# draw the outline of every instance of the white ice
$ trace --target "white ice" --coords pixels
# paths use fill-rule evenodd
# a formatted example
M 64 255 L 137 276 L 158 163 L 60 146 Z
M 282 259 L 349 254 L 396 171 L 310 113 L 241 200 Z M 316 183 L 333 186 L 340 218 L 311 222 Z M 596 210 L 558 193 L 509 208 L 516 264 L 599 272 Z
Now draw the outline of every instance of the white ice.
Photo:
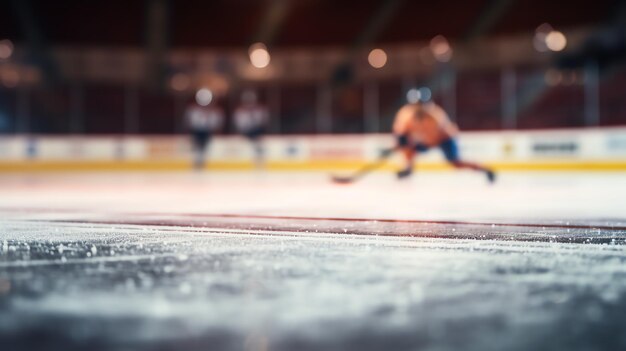
M 553 221 L 620 220 L 626 219 L 626 173 L 579 172 L 561 173 L 501 173 L 496 184 L 490 186 L 481 174 L 469 172 L 418 172 L 412 180 L 399 182 L 389 173 L 376 173 L 352 185 L 332 185 L 327 173 L 283 172 L 217 172 L 193 173 L 189 172 L 143 173 L 86 173 L 8 174 L 0 175 L 0 208 L 84 210 L 120 212 L 194 213 L 207 214 L 246 214 L 250 215 L 435 220 L 463 220 L 480 221 L 499 220 L 520 222 L 543 220 Z
M 28 349 L 34 339 L 54 350 L 82 349 L 199 350 L 462 350 L 626 350 L 623 328 L 626 318 L 626 253 L 624 223 L 626 219 L 626 173 L 502 173 L 497 183 L 489 186 L 481 175 L 467 172 L 418 173 L 411 181 L 397 182 L 390 173 L 377 173 L 353 185 L 332 185 L 327 173 L 89 173 L 5 174 L 0 176 L 0 341 L 13 350 Z M 546 232 L 539 227 L 499 227 L 499 232 L 511 230 L 506 239 L 495 236 L 473 241 L 467 233 L 496 231 L 490 226 L 414 224 L 416 232 L 442 230 L 460 237 L 346 235 L 338 228 L 318 234 L 314 223 L 343 223 L 351 231 L 350 221 L 310 221 L 310 231 L 273 233 L 248 227 L 243 217 L 234 228 L 211 226 L 212 217 L 188 215 L 234 214 L 243 215 L 534 223 L 605 223 L 623 228 L 605 230 L 618 241 L 573 243 L 515 240 L 534 231 Z M 71 222 L 66 219 L 89 218 L 104 213 L 121 222 Z M 302 223 L 295 219 L 275 219 L 274 225 Z M 374 229 L 378 222 L 359 222 L 360 230 Z M 167 219 L 182 219 L 182 226 L 163 225 Z M 184 225 L 190 219 L 207 222 L 195 227 Z M 154 221 L 149 225 L 140 224 L 147 217 Z M 140 219 L 135 225 L 123 221 Z M 574 228 L 580 234 L 590 229 Z

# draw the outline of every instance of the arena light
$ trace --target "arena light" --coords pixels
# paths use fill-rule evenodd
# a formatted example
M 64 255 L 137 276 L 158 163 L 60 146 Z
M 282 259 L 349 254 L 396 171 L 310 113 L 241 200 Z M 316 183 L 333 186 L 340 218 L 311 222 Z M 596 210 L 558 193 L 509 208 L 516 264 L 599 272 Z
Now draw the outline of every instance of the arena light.
M 251 45 L 248 51 L 251 64 L 257 68 L 263 68 L 268 66 L 271 60 L 271 57 L 267 48 L 264 43 L 256 43 Z
M 207 106 L 211 103 L 213 99 L 213 95 L 212 91 L 206 88 L 201 88 L 196 92 L 195 97 L 196 102 L 201 106 Z
M 248 48 L 248 55 L 251 56 L 254 51 L 260 49 L 267 50 L 267 46 L 263 43 L 261 42 L 257 42 L 253 44 Z
M 432 98 L 432 90 L 427 87 L 422 87 L 418 90 L 420 94 L 420 99 L 422 102 L 426 102 L 431 100 Z
M 371 66 L 375 68 L 380 68 L 384 67 L 387 61 L 387 55 L 385 51 L 379 48 L 371 50 L 368 56 L 368 61 Z
M 561 51 L 566 48 L 567 43 L 567 39 L 563 33 L 559 31 L 554 30 L 547 34 L 545 40 L 547 48 L 553 51 L 557 52 Z
M 544 23 L 536 28 L 534 37 L 533 41 L 533 45 L 537 51 L 542 52 L 552 51 L 557 52 L 564 50 L 567 45 L 567 39 L 565 35 L 561 32 L 554 29 L 550 24 Z
M 13 44 L 10 40 L 6 39 L 2 40 L 0 40 L 0 59 L 7 59 L 11 57 L 13 53 L 14 48 Z
M 406 97 L 408 102 L 413 104 L 419 102 L 421 97 L 421 94 L 418 89 L 414 88 L 411 88 L 407 93 Z
M 449 62 L 452 57 L 453 51 L 447 39 L 442 35 L 438 35 L 430 41 L 430 48 L 433 55 L 436 60 L 440 62 Z

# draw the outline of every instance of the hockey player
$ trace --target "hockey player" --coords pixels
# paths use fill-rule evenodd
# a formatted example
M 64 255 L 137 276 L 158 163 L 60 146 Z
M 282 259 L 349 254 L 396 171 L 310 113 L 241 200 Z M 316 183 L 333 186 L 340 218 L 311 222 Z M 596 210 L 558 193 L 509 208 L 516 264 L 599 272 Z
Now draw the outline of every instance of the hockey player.
M 401 179 L 411 176 L 413 170 L 415 156 L 432 148 L 439 148 L 443 153 L 447 161 L 456 168 L 465 168 L 484 172 L 490 182 L 495 181 L 495 173 L 490 169 L 482 165 L 461 159 L 456 139 L 459 133 L 457 125 L 450 120 L 446 112 L 438 105 L 431 101 L 420 101 L 419 96 L 408 94 L 409 102 L 401 108 L 396 114 L 393 126 L 393 132 L 397 141 L 396 147 L 403 152 L 406 163 L 403 169 L 396 174 Z
M 269 115 L 268 109 L 263 105 L 259 103 L 256 93 L 251 90 L 245 90 L 241 97 L 241 103 L 234 112 L 234 121 L 237 131 L 243 135 L 251 142 L 254 149 L 255 159 L 255 163 L 258 167 L 262 167 L 263 163 L 264 150 L 262 146 L 261 139 L 265 131 Z
M 200 89 L 196 94 L 195 101 L 187 109 L 185 113 L 186 121 L 192 137 L 192 143 L 194 154 L 194 158 L 193 165 L 196 170 L 200 170 L 204 169 L 205 163 L 205 155 L 213 135 L 221 129 L 224 121 L 224 113 L 214 100 L 211 91 L 207 89 Z

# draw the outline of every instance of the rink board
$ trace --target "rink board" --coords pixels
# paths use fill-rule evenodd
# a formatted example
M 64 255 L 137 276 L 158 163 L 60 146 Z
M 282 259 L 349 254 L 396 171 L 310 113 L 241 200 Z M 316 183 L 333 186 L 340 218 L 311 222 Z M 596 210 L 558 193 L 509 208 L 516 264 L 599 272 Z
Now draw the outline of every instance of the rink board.
M 0 138 L 0 171 L 105 170 L 189 170 L 192 151 L 188 136 L 122 136 L 118 135 L 96 136 L 36 136 L 12 136 Z M 463 158 L 483 162 L 501 170 L 626 170 L 626 128 L 599 128 L 539 131 L 469 132 L 459 136 L 460 151 Z M 394 141 L 391 135 L 368 134 L 364 135 L 319 135 L 269 136 L 264 139 L 266 170 L 319 170 L 352 169 L 376 160 L 381 151 L 393 145 Z M 219 170 L 249 170 L 254 168 L 252 145 L 240 136 L 218 136 L 210 146 L 207 155 L 207 168 Z M 435 150 L 419 155 L 419 168 L 426 170 L 439 170 L 448 169 L 440 151 Z M 396 169 L 402 161 L 397 154 L 384 169 Z

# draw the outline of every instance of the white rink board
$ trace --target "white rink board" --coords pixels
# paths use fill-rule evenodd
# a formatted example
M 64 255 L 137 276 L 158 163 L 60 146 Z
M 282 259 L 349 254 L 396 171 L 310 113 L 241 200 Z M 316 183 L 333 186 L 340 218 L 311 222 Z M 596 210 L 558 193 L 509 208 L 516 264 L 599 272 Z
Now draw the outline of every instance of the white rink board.
M 462 155 L 469 159 L 478 159 L 488 162 L 542 162 L 554 160 L 565 161 L 626 161 L 626 128 L 599 128 L 541 131 L 467 132 L 458 137 Z M 122 160 L 149 161 L 188 160 L 191 150 L 188 136 L 116 136 L 18 136 L 0 137 L 0 161 L 40 160 L 45 161 L 118 161 Z M 267 160 L 271 162 L 352 161 L 367 161 L 376 159 L 380 151 L 393 145 L 393 137 L 389 135 L 369 134 L 369 135 L 269 136 L 264 139 Z M 253 156 L 253 147 L 241 136 L 217 136 L 209 147 L 210 160 L 230 162 L 248 162 Z M 421 156 L 421 162 L 439 162 L 443 160 L 441 152 L 428 152 Z

